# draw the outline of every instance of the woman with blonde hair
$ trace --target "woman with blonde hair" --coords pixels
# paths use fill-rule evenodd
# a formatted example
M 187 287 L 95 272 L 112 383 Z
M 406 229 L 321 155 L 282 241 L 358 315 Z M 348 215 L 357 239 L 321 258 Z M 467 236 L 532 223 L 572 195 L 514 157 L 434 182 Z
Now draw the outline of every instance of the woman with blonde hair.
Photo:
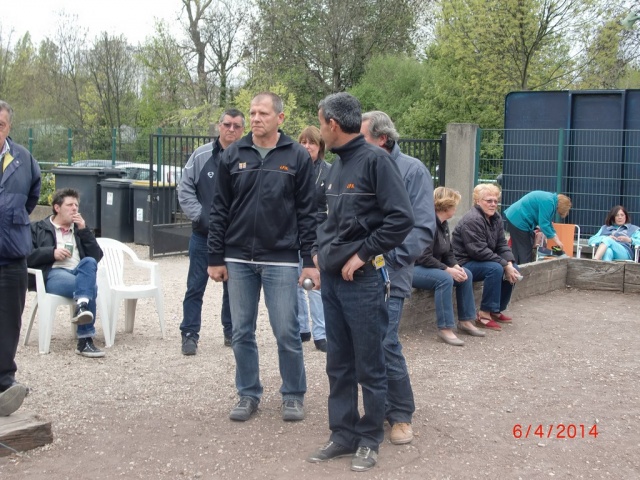
M 483 290 L 481 302 L 476 322 L 476 326 L 498 331 L 502 328 L 498 323 L 509 323 L 513 320 L 502 313 L 508 306 L 515 283 L 521 278 L 513 254 L 506 241 L 502 218 L 497 211 L 501 192 L 495 184 L 479 184 L 474 188 L 473 197 L 474 204 L 458 223 L 453 232 L 452 244 L 458 262 L 472 273 L 474 280 L 483 282 Z
M 452 289 L 456 286 L 456 296 L 459 326 L 459 330 L 473 336 L 485 336 L 484 332 L 477 329 L 473 323 L 476 317 L 475 303 L 473 292 L 473 278 L 471 272 L 457 263 L 450 241 L 448 221 L 455 213 L 461 197 L 458 192 L 446 187 L 437 187 L 434 191 L 434 200 L 437 226 L 432 244 L 428 246 L 415 263 L 412 287 L 434 291 L 438 337 L 445 343 L 455 346 L 463 346 L 465 342 L 454 335 L 455 321 L 453 312 Z

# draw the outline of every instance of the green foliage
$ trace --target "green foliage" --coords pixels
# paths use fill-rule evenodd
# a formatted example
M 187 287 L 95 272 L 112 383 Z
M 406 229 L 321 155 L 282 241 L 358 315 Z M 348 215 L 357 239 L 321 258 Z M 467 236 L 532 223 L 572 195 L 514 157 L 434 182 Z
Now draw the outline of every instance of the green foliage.
M 41 175 L 41 185 L 40 196 L 38 201 L 38 205 L 51 205 L 52 196 L 55 191 L 55 176 L 51 173 L 44 173 L 44 171 Z
M 424 77 L 427 73 L 428 67 L 417 59 L 405 56 L 381 55 L 372 58 L 366 65 L 364 74 L 360 80 L 349 92 L 359 99 L 362 105 L 363 111 L 380 110 L 388 114 L 392 119 L 401 136 L 405 136 L 405 132 L 410 131 L 411 127 L 405 117 L 410 108 L 422 98 L 421 86 Z

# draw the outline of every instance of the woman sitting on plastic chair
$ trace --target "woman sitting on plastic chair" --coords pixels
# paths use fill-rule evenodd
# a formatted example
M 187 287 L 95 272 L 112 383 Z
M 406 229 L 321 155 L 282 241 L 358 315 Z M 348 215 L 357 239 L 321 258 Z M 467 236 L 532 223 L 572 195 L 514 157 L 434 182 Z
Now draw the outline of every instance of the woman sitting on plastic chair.
M 593 258 L 597 260 L 609 261 L 616 260 L 632 260 L 634 255 L 632 236 L 639 231 L 639 227 L 630 223 L 630 218 L 626 209 L 622 205 L 617 205 L 610 210 L 606 218 L 605 223 L 597 233 L 589 239 L 588 244 L 598 248 L 594 251 Z

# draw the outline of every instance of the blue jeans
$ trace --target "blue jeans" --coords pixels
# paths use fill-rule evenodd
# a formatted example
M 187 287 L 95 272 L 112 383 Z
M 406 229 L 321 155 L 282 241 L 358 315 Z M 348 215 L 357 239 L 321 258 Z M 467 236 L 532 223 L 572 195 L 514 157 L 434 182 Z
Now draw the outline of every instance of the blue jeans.
M 514 285 L 503 279 L 504 269 L 499 263 L 490 261 L 472 261 L 465 263 L 464 267 L 470 271 L 475 281 L 483 281 L 483 289 L 480 310 L 487 312 L 499 313 L 507 309 Z M 514 262 L 513 266 L 519 270 L 518 266 Z
M 340 274 L 321 272 L 322 296 L 326 322 L 327 346 L 327 362 L 326 367 L 330 389 L 328 402 L 329 424 L 332 441 L 349 448 L 364 446 L 377 451 L 384 438 L 383 424 L 385 417 L 385 407 L 387 380 L 383 342 L 389 321 L 387 306 L 384 297 L 385 289 L 381 274 L 369 264 L 355 272 L 353 281 L 344 281 Z M 364 416 L 360 416 L 358 408 L 358 383 L 362 389 Z
M 458 316 L 458 320 L 465 321 L 475 320 L 476 316 L 475 301 L 473 291 L 473 274 L 469 269 L 464 268 L 468 278 L 465 282 L 456 282 L 451 275 L 443 270 L 435 268 L 428 268 L 416 265 L 414 271 L 412 286 L 415 288 L 434 291 L 434 298 L 436 309 L 437 329 L 454 329 L 456 325 L 453 312 L 452 291 L 455 284 Z
M 183 302 L 183 320 L 180 325 L 180 329 L 183 335 L 190 333 L 198 340 L 201 326 L 203 297 L 209 278 L 207 271 L 208 263 L 207 237 L 193 232 L 189 243 L 189 257 L 190 261 L 187 279 L 187 289 Z M 223 282 L 223 292 L 221 316 L 221 321 L 225 338 L 231 338 L 232 332 L 232 326 L 227 282 Z
M 280 266 L 227 262 L 229 296 L 233 323 L 232 346 L 236 362 L 236 387 L 240 396 L 250 396 L 259 401 L 264 390 L 260 381 L 258 351 L 255 335 L 260 289 L 264 289 L 265 302 L 269 315 L 269 320 L 278 346 L 279 366 L 282 383 L 280 390 L 284 400 L 293 399 L 302 400 L 306 391 L 306 379 L 302 347 L 297 318 L 297 293 L 298 269 L 294 266 Z
M 89 298 L 88 307 L 93 315 L 93 319 L 90 323 L 77 326 L 77 338 L 95 337 L 96 306 L 97 288 L 96 282 L 97 264 L 95 259 L 91 257 L 84 257 L 80 262 L 75 269 L 54 268 L 50 270 L 45 281 L 45 286 L 48 293 L 59 295 L 64 297 L 76 299 L 84 297 Z
M 309 311 L 311 315 L 312 327 L 312 335 L 314 340 L 326 339 L 324 312 L 322 303 L 321 290 L 312 290 L 308 291 L 308 305 L 306 292 L 303 287 L 298 287 L 297 291 L 298 305 L 298 320 L 300 327 L 300 333 L 309 333 Z M 303 270 L 300 266 L 299 273 Z
M 383 343 L 385 358 L 388 385 L 387 390 L 385 410 L 385 416 L 391 425 L 398 423 L 411 423 L 413 414 L 415 410 L 415 406 L 413 393 L 405 359 L 402 352 L 402 346 L 399 340 L 398 333 L 403 308 L 404 298 L 393 296 L 389 298 L 388 307 L 389 322 Z

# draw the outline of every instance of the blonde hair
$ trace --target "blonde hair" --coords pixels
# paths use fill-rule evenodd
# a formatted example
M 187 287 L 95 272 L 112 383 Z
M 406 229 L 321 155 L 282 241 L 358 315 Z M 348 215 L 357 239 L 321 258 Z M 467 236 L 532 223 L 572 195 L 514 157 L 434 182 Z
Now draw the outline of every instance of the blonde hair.
M 572 206 L 572 202 L 571 202 L 570 198 L 562 194 L 558 194 L 557 209 L 557 213 L 561 216 L 559 217 L 565 218 L 568 214 Z
M 487 194 L 497 196 L 499 201 L 501 195 L 501 191 L 499 187 L 494 184 L 477 184 L 473 191 L 473 201 L 476 206 L 482 198 Z
M 435 189 L 433 194 L 434 200 L 435 212 L 443 212 L 456 207 L 459 203 L 461 199 L 460 193 L 452 189 L 445 187 L 440 186 Z

